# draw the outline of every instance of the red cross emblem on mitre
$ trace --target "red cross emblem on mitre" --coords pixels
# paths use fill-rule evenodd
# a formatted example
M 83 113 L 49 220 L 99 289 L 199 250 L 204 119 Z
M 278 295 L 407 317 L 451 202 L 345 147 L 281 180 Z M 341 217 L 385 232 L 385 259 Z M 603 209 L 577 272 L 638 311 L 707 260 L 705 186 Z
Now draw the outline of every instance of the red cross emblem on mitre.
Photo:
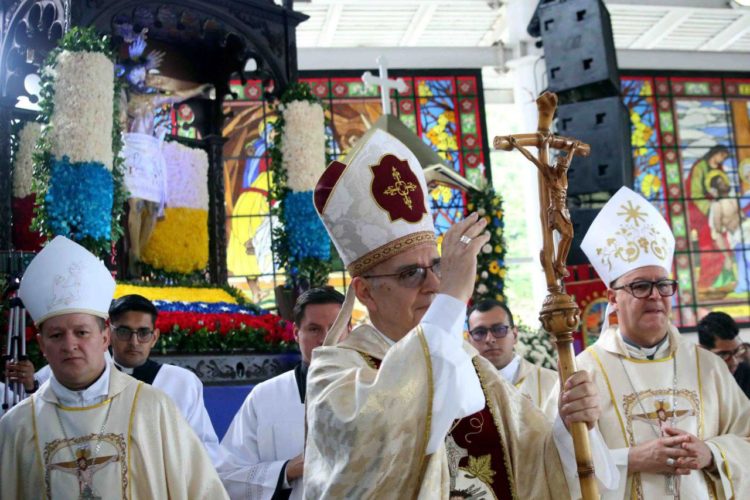
M 419 222 L 427 212 L 424 195 L 418 179 L 406 160 L 402 160 L 391 154 L 385 154 L 377 165 L 370 166 L 373 176 L 371 191 L 376 203 L 389 214 L 391 222 L 401 219 L 407 222 L 414 223 Z

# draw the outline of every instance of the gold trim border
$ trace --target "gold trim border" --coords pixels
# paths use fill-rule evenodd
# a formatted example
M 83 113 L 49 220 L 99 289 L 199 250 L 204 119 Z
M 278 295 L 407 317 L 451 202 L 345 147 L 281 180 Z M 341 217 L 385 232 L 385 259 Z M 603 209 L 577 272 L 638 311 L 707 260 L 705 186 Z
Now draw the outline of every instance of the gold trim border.
M 500 424 L 501 420 L 499 416 L 496 412 L 494 406 L 490 400 L 487 388 L 487 382 L 481 371 L 478 364 L 479 362 L 476 356 L 472 358 L 472 363 L 477 374 L 485 399 L 485 403 L 491 414 L 499 437 L 501 441 L 501 445 L 503 450 L 503 458 L 510 485 L 511 495 L 513 499 L 518 499 L 514 475 L 514 470 L 511 463 L 508 447 L 503 435 L 502 429 L 505 428 Z
M 394 256 L 421 245 L 432 243 L 436 243 L 434 232 L 426 231 L 420 231 L 403 236 L 379 247 L 369 252 L 355 260 L 346 267 L 352 277 L 360 276 L 365 272 L 379 264 Z
M 422 451 L 422 462 L 420 466 L 420 477 L 419 484 L 421 485 L 424 478 L 429 461 L 428 459 L 427 450 L 431 433 L 432 421 L 432 415 L 434 395 L 434 386 L 433 369 L 429 346 L 426 340 L 422 326 L 418 324 L 416 333 L 421 345 L 424 355 L 428 379 L 427 390 L 427 413 L 425 423 L 423 439 L 424 445 Z

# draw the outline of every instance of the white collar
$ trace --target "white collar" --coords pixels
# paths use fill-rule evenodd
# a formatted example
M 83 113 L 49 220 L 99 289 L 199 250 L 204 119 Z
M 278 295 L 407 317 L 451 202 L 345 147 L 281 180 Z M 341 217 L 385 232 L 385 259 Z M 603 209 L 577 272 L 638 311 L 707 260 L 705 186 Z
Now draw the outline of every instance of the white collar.
M 126 367 L 120 364 L 113 360 L 114 365 L 115 363 L 116 368 L 120 370 L 121 372 L 130 375 L 134 374 L 133 373 L 135 368 L 132 368 Z
M 504 367 L 499 370 L 500 375 L 507 381 L 514 384 L 520 367 L 520 363 L 521 359 L 519 355 L 515 354 L 512 360 Z
M 388 337 L 377 329 L 374 325 L 371 325 L 374 331 L 384 340 L 385 340 L 389 347 L 393 346 L 396 342 L 392 339 Z
M 105 361 L 105 369 L 101 376 L 91 385 L 85 389 L 78 391 L 71 390 L 62 385 L 56 378 L 53 372 L 51 375 L 50 382 L 51 388 L 60 403 L 65 406 L 78 407 L 85 407 L 100 403 L 107 398 L 109 391 L 109 384 L 111 368 L 111 364 Z
M 628 339 L 620 332 L 621 337 L 630 357 L 637 359 L 657 360 L 667 357 L 670 353 L 670 343 L 668 334 L 658 343 L 651 347 L 642 347 L 637 345 Z

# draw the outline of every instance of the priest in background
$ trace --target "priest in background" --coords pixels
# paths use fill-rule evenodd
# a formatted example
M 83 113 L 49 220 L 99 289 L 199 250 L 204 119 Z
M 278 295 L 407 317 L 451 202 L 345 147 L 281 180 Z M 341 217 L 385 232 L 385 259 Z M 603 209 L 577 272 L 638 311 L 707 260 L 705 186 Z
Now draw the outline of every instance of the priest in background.
M 675 240 L 664 218 L 649 202 L 624 186 L 604 206 L 591 225 L 581 246 L 608 289 L 609 311 L 616 311 L 619 327 L 605 327 L 596 343 L 578 356 L 577 367 L 593 371 L 599 390 L 603 412 L 599 427 L 620 468 L 620 483 L 617 491 L 604 494 L 606 499 L 641 498 L 649 499 L 672 498 L 690 499 L 707 498 L 731 499 L 750 498 L 750 477 L 747 466 L 750 455 L 750 403 L 733 379 L 726 365 L 720 358 L 684 339 L 670 321 L 672 300 L 679 284 L 670 278 Z
M 116 284 L 102 262 L 78 244 L 58 235 L 32 260 L 22 279 L 19 294 L 39 331 L 37 341 L 51 368 L 52 377 L 35 393 L 10 410 L 0 421 L 0 493 L 3 498 L 109 498 L 150 499 L 227 498 L 226 493 L 201 443 L 170 399 L 161 392 L 114 369 L 103 358 L 111 337 L 106 320 Z
M 159 389 L 170 397 L 204 445 L 213 465 L 219 464 L 221 452 L 218 439 L 204 404 L 203 384 L 195 374 L 184 368 L 169 364 L 161 364 L 149 358 L 151 350 L 159 339 L 160 332 L 156 325 L 158 311 L 152 302 L 141 295 L 133 294 L 120 297 L 112 302 L 109 309 L 112 334 L 111 344 L 113 361 L 117 369 L 143 382 Z
M 750 345 L 742 342 L 738 326 L 732 317 L 722 311 L 714 311 L 709 313 L 700 320 L 697 326 L 700 345 L 720 357 L 725 363 L 744 393 L 750 398 L 750 349 Z
M 477 254 L 488 239 L 485 220 L 473 214 L 453 226 L 442 238 L 442 255 L 438 254 L 426 183 L 418 160 L 408 148 L 386 132 L 373 128 L 360 140 L 344 162 L 332 162 L 316 185 L 314 204 L 352 278 L 344 305 L 323 346 L 314 350 L 308 376 L 304 498 L 448 498 L 452 496 L 483 498 L 565 498 L 570 487 L 575 497 L 578 489 L 571 439 L 563 423 L 584 422 L 593 427 L 599 413 L 597 391 L 586 373 L 578 372 L 566 383 L 555 431 L 540 410 L 500 377 L 495 367 L 462 340 L 467 302 L 473 290 Z M 617 484 L 617 472 L 596 430 L 592 443 L 597 476 L 607 485 Z M 354 296 L 368 309 L 370 323 L 346 333 Z
M 294 307 L 294 336 L 300 347 L 302 362 L 292 370 L 257 385 L 248 396 L 233 420 L 221 443 L 224 453 L 224 461 L 218 468 L 219 474 L 232 500 L 275 500 L 302 497 L 305 399 L 307 374 L 313 349 L 322 345 L 326 334 L 333 324 L 344 301 L 344 295 L 330 287 L 310 289 L 299 296 Z
M 512 313 L 506 303 L 491 299 L 485 299 L 473 305 L 469 312 L 468 319 L 469 334 L 467 341 L 485 358 L 493 364 L 503 378 L 514 386 L 534 403 L 547 417 L 550 421 L 554 420 L 558 412 L 559 380 L 558 372 L 531 363 L 516 353 L 514 348 L 518 340 L 518 329 L 515 325 Z

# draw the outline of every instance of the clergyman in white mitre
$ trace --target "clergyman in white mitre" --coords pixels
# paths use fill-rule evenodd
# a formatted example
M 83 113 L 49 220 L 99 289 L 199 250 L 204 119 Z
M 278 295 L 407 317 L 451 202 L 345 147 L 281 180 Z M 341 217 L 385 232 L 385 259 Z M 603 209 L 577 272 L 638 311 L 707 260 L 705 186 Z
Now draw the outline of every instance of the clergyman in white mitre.
M 38 329 L 38 343 L 51 368 L 52 376 L 31 396 L 10 410 L 0 421 L 0 497 L 5 498 L 101 498 L 142 499 L 165 498 L 228 498 L 201 443 L 170 399 L 161 392 L 114 369 L 103 357 L 111 338 L 106 321 L 115 286 L 113 278 L 102 262 L 75 242 L 58 235 L 33 259 L 22 278 L 19 295 Z
M 403 144 L 383 130 L 371 129 L 343 162 L 332 162 L 315 187 L 314 204 L 353 280 L 343 307 L 321 348 L 314 349 L 307 382 L 307 438 L 305 451 L 304 498 L 444 498 L 455 497 L 494 498 L 565 498 L 578 487 L 571 440 L 564 423 L 583 420 L 593 426 L 599 413 L 595 387 L 587 373 L 577 372 L 566 385 L 559 417 L 553 426 L 535 405 L 499 376 L 497 369 L 462 339 L 467 302 L 473 291 L 477 254 L 488 239 L 485 220 L 473 213 L 452 227 L 443 235 L 442 252 L 438 254 L 424 175 L 415 155 Z M 617 484 L 616 470 L 601 437 L 595 430 L 592 445 L 597 476 L 606 487 Z M 346 330 L 354 294 L 368 310 L 370 320 L 340 340 Z
M 594 372 L 603 412 L 598 425 L 620 469 L 620 484 L 616 491 L 603 494 L 606 499 L 712 498 L 729 499 L 750 498 L 750 477 L 747 473 L 747 461 L 750 456 L 750 404 L 720 358 L 684 339 L 670 321 L 672 301 L 679 284 L 670 278 L 675 242 L 670 228 L 660 213 L 644 198 L 624 186 L 603 206 L 580 245 L 608 289 L 609 309 L 617 314 L 618 326 L 606 326 L 596 343 L 577 357 L 577 367 Z

